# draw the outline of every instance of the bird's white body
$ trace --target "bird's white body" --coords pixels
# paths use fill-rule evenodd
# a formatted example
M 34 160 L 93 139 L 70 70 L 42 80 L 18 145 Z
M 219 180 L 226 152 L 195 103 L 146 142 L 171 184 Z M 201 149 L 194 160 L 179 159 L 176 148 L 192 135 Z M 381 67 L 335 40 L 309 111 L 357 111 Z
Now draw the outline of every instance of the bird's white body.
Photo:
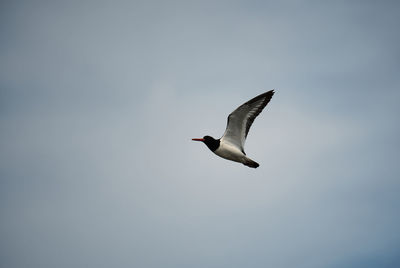
M 214 151 L 215 154 L 223 158 L 237 162 L 238 162 L 242 163 L 246 157 L 246 156 L 237 146 L 227 142 L 222 138 L 220 142 L 220 146 Z

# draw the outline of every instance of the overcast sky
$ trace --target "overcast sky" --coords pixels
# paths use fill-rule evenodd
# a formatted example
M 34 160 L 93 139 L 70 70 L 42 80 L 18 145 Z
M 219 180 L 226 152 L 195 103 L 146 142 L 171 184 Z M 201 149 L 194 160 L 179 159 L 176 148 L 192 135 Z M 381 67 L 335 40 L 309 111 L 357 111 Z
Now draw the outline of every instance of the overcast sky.
M 147 1 L 1 1 L 0 9 L 0 266 L 9 268 L 132 267 L 212 267 L 297 268 L 370 267 L 391 268 L 400 267 L 400 104 L 400 3 L 396 1 Z M 239 105 L 255 96 L 273 88 L 277 91 L 270 103 L 253 124 L 246 143 L 246 154 L 261 165 L 256 170 L 214 156 L 204 144 L 192 142 L 191 138 L 209 135 L 219 138 L 224 133 L 227 115 Z

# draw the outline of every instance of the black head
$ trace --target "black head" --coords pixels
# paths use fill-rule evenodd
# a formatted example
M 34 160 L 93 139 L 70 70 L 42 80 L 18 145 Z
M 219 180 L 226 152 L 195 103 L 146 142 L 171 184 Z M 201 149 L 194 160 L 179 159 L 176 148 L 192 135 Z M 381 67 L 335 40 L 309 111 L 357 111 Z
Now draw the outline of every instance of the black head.
M 200 141 L 204 142 L 209 149 L 214 152 L 219 146 L 220 145 L 220 141 L 219 139 L 217 140 L 210 136 L 204 136 L 203 138 L 199 139 L 191 139 L 195 141 Z

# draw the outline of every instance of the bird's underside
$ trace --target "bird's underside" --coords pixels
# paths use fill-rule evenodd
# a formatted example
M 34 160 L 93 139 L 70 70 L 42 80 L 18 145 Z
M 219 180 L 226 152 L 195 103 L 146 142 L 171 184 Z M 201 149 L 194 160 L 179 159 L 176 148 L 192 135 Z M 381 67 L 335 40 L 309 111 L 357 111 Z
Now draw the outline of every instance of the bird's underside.
M 231 144 L 227 143 L 221 142 L 220 146 L 214 151 L 215 154 L 223 158 L 233 161 L 237 162 L 242 163 L 247 166 L 254 168 L 256 168 L 260 165 L 258 163 L 247 157 L 245 153 L 237 148 L 237 147 Z

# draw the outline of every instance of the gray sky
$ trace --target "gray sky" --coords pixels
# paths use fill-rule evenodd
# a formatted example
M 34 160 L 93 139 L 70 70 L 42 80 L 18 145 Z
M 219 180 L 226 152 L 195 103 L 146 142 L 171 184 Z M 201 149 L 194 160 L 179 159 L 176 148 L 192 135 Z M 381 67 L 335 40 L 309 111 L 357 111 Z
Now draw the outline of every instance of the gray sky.
M 399 20 L 400 4 L 396 1 L 247 1 L 1 1 L 0 10 L 0 266 L 9 268 L 92 267 L 292 267 L 300 268 L 367 267 L 400 267 L 400 186 L 399 119 L 400 79 Z M 256 170 L 216 157 L 204 146 L 189 139 L 208 134 L 217 138 L 224 132 L 227 115 L 246 100 L 273 88 L 277 91 L 264 112 L 257 118 L 248 136 L 245 152 L 261 166 Z

